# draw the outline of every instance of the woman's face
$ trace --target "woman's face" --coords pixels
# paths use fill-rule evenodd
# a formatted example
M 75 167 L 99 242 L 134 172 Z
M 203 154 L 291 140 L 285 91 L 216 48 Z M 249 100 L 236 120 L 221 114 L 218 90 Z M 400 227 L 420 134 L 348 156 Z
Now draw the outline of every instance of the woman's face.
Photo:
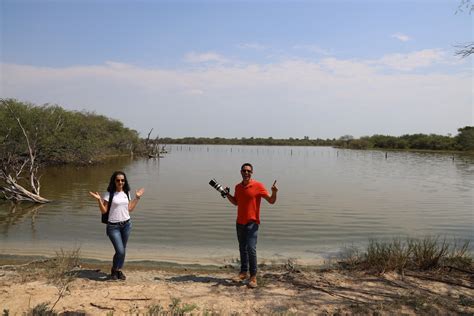
M 122 190 L 124 186 L 125 182 L 125 176 L 121 174 L 120 174 L 115 177 L 115 183 L 116 187 L 118 190 Z

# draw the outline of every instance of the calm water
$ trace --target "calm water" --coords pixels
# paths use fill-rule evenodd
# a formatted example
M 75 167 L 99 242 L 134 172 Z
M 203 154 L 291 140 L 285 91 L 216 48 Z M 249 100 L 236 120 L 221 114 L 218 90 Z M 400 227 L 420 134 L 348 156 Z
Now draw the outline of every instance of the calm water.
M 42 180 L 42 195 L 55 201 L 40 207 L 11 207 L 9 203 L 0 204 L 0 249 L 1 253 L 20 254 L 24 253 L 51 254 L 60 248 L 69 249 L 80 245 L 83 256 L 106 259 L 113 255 L 113 249 L 105 233 L 105 225 L 101 224 L 99 211 L 95 200 L 88 195 L 89 190 L 105 192 L 110 174 L 119 168 L 126 172 L 133 189 L 143 186 L 147 191 L 133 214 L 133 229 L 129 247 L 129 259 L 143 259 L 185 262 L 225 262 L 238 256 L 235 228 L 236 209 L 207 183 L 214 177 L 222 184 L 233 188 L 240 179 L 240 164 L 248 161 L 254 164 L 254 178 L 262 182 L 269 188 L 276 178 L 279 189 L 278 202 L 271 206 L 262 199 L 261 220 L 258 244 L 259 256 L 268 260 L 283 260 L 290 257 L 309 261 L 332 256 L 346 246 L 366 244 L 369 238 L 389 239 L 395 237 L 437 235 L 474 240 L 473 232 L 474 216 L 473 212 L 474 156 L 448 154 L 390 152 L 385 160 L 385 152 L 344 150 L 322 147 L 178 146 L 168 146 L 170 153 L 160 160 L 122 159 L 87 168 L 60 167 L 48 169 Z

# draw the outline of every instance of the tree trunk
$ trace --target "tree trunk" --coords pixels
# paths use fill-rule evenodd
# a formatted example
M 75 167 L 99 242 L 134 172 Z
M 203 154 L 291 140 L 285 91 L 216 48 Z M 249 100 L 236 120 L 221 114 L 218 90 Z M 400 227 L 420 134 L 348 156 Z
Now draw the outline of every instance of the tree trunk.
M 36 203 L 47 203 L 51 201 L 29 191 L 19 184 L 8 174 L 4 179 L 6 185 L 1 187 L 0 188 L 0 192 L 2 192 L 8 200 L 11 200 L 16 202 L 21 201 L 28 201 Z

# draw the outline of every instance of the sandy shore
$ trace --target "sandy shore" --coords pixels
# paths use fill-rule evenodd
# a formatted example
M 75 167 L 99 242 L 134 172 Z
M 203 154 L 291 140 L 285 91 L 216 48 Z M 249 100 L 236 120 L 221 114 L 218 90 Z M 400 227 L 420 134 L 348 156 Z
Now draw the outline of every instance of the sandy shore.
M 287 315 L 311 315 L 378 314 L 436 315 L 474 313 L 474 279 L 472 274 L 457 271 L 433 273 L 407 272 L 404 278 L 394 272 L 380 275 L 330 268 L 299 266 L 262 267 L 259 272 L 259 287 L 255 289 L 247 288 L 246 282 L 240 283 L 230 280 L 237 272 L 234 266 L 188 266 L 168 264 L 141 263 L 129 264 L 124 271 L 127 276 L 127 281 L 114 281 L 109 279 L 108 262 L 88 262 L 76 268 L 76 274 L 53 309 L 58 313 L 70 311 L 80 312 L 90 315 L 145 315 L 153 311 L 172 311 L 176 314 L 187 310 L 190 315 L 252 315 L 256 314 Z M 41 303 L 49 303 L 50 308 L 58 299 L 61 287 L 53 284 L 41 263 L 27 264 L 28 258 L 2 258 L 0 262 L 0 310 L 8 310 L 9 315 L 21 315 Z

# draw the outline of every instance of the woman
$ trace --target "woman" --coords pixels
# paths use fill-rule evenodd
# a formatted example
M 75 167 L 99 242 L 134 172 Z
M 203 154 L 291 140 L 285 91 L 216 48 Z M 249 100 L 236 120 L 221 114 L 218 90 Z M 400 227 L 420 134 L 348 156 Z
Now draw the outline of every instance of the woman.
M 98 192 L 88 192 L 91 196 L 97 199 L 101 213 L 104 214 L 108 213 L 107 225 L 106 232 L 114 247 L 115 251 L 113 259 L 113 264 L 111 270 L 111 279 L 118 280 L 116 279 L 125 280 L 126 278 L 121 269 L 124 266 L 126 246 L 131 231 L 132 225 L 129 213 L 134 210 L 144 192 L 144 187 L 137 190 L 133 199 L 131 201 L 129 193 L 130 189 L 125 173 L 121 171 L 117 171 L 112 174 L 107 190 L 109 192 L 102 198 Z

